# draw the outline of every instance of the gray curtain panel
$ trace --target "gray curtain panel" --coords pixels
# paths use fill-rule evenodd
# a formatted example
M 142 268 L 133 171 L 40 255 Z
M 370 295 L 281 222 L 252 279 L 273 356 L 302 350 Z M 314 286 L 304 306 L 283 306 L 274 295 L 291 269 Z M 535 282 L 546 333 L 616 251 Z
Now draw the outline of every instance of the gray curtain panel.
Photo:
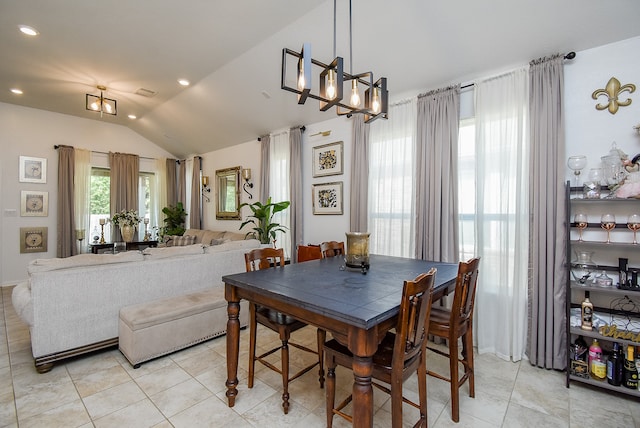
M 260 188 L 260 202 L 265 203 L 269 196 L 270 189 L 269 187 L 270 165 L 270 135 L 265 135 L 260 138 L 261 146 L 261 165 Z
M 193 159 L 193 167 L 191 181 L 191 196 L 189 218 L 190 228 L 197 229 L 202 229 L 201 202 L 202 202 L 201 181 L 202 158 L 196 155 Z
M 179 160 L 176 165 L 177 169 L 176 170 L 176 175 L 177 197 L 177 202 L 181 202 L 186 209 L 186 160 Z
M 458 195 L 457 186 L 458 164 L 458 153 L 457 149 L 460 115 L 459 111 L 460 85 L 450 87 L 429 92 L 418 97 L 418 113 L 416 155 L 416 237 L 415 242 L 416 258 L 420 259 L 447 262 L 457 262 L 459 258 Z
M 531 180 L 530 203 L 531 220 L 530 235 L 528 298 L 529 312 L 527 355 L 532 365 L 551 369 L 565 369 L 567 360 L 566 327 L 566 270 L 563 265 L 566 258 L 566 233 L 564 223 L 566 209 L 564 198 L 565 143 L 564 138 L 563 90 L 564 83 L 562 54 L 530 62 L 530 133 L 532 153 L 530 163 Z
M 351 176 L 350 207 L 350 231 L 355 232 L 368 232 L 368 202 L 369 158 L 369 126 L 364 123 L 364 116 L 361 114 L 357 114 L 352 117 L 352 143 Z
M 75 164 L 75 155 L 73 146 L 58 146 L 58 191 L 57 214 L 57 258 L 68 257 L 77 254 L 75 234 L 75 207 L 74 186 Z
M 166 159 L 166 170 L 167 202 L 167 206 L 175 206 L 178 200 L 177 183 L 177 159 Z
M 301 152 L 302 136 L 302 131 L 300 127 L 290 128 L 289 140 L 290 138 L 290 199 L 291 203 L 290 208 L 291 212 L 290 220 L 291 248 L 289 252 L 290 256 L 294 263 L 297 263 L 297 245 L 303 243 L 303 216 L 302 207 L 303 203 L 302 184 L 302 156 Z
M 138 210 L 138 194 L 139 172 L 139 155 L 127 154 L 109 152 L 110 178 L 110 204 L 111 216 L 122 210 Z M 122 239 L 119 228 L 112 226 L 112 238 L 113 242 L 122 241 Z

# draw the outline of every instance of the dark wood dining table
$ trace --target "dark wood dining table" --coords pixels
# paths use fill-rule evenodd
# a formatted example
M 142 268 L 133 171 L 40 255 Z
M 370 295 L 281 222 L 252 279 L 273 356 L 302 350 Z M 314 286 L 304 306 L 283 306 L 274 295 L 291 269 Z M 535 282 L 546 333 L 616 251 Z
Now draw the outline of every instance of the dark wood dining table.
M 237 376 L 240 326 L 239 322 L 240 300 L 244 299 L 273 309 L 330 332 L 337 340 L 347 346 L 354 356 L 352 369 L 354 374 L 353 395 L 353 427 L 373 427 L 373 394 L 371 382 L 372 366 L 372 356 L 376 351 L 380 341 L 388 330 L 394 327 L 398 313 L 404 280 L 412 280 L 433 267 L 437 269 L 433 299 L 438 299 L 452 291 L 456 280 L 458 265 L 454 263 L 446 263 L 377 255 L 370 255 L 370 268 L 367 274 L 362 274 L 360 269 L 344 268 L 344 258 L 336 257 L 293 264 L 285 267 L 228 275 L 221 278 L 225 284 L 225 297 L 228 303 L 227 344 L 227 395 L 229 407 L 233 407 L 238 393 L 238 380 Z

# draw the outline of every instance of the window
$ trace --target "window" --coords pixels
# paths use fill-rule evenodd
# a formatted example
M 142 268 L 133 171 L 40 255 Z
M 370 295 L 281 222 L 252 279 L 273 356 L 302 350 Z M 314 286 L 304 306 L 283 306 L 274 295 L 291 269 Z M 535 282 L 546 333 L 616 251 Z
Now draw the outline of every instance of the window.
M 460 260 L 468 260 L 475 256 L 475 217 L 476 195 L 475 170 L 475 120 L 473 118 L 461 120 L 459 128 L 458 157 L 459 166 L 458 171 L 458 200 L 459 238 Z
M 100 218 L 107 219 L 111 217 L 110 200 L 110 170 L 107 168 L 93 167 L 91 170 L 90 189 L 90 201 L 89 205 L 90 213 L 90 221 L 89 225 L 90 235 L 90 239 L 93 241 L 100 239 L 102 229 L 99 223 Z M 149 225 L 156 225 L 158 220 L 157 217 L 159 215 L 152 210 L 156 192 L 156 182 L 154 173 L 146 172 L 139 172 L 139 186 L 138 193 L 139 197 L 138 208 L 138 213 L 141 218 L 150 218 Z M 108 222 L 104 227 L 104 236 L 106 241 L 111 241 L 111 226 Z M 138 229 L 140 237 L 143 236 L 145 228 L 143 222 Z

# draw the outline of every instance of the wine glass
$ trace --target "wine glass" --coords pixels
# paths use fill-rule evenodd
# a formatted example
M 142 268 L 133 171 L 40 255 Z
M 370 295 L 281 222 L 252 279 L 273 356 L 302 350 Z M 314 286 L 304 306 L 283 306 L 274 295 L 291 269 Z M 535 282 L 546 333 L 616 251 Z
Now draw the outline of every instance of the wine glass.
M 582 233 L 584 229 L 588 226 L 588 216 L 582 213 L 579 213 L 575 215 L 574 220 L 575 224 L 579 231 L 579 237 L 578 241 L 583 241 Z M 640 221 L 640 217 L 639 215 L 639 219 Z
M 630 215 L 627 221 L 627 225 L 628 229 L 632 230 L 634 235 L 633 240 L 633 244 L 637 244 L 636 235 L 637 232 L 640 228 L 640 215 L 636 214 Z
M 574 156 L 570 156 L 568 159 L 567 164 L 570 169 L 574 171 L 575 178 L 576 182 L 576 187 L 579 187 L 580 184 L 579 177 L 581 173 L 581 170 L 585 168 L 587 163 L 587 158 L 583 155 L 578 155 Z
M 611 243 L 610 238 L 610 232 L 614 227 L 615 229 L 615 216 L 612 214 L 603 214 L 601 218 L 601 227 L 605 230 L 607 231 L 607 239 L 606 243 Z

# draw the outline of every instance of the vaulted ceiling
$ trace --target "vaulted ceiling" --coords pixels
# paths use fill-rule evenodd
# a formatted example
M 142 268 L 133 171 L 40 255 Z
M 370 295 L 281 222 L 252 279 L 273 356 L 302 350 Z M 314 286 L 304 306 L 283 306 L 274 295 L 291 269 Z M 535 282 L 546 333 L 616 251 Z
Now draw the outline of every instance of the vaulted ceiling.
M 230 1 L 208 0 L 156 0 L 120 2 L 76 0 L 19 0 L 0 3 L 0 101 L 127 126 L 178 157 L 203 153 L 249 141 L 266 133 L 286 127 L 323 121 L 335 117 L 333 112 L 319 112 L 317 101 L 298 106 L 294 94 L 279 89 L 282 47 L 299 50 L 304 42 L 311 42 L 313 58 L 329 63 L 333 57 L 333 0 L 250 0 Z M 497 72 L 555 53 L 578 51 L 640 35 L 640 2 L 636 0 L 538 0 L 534 1 L 492 0 L 405 0 L 401 1 L 353 0 L 353 72 L 373 71 L 375 77 L 387 77 L 391 101 L 423 91 Z M 105 96 L 118 100 L 118 116 L 101 115 L 85 109 L 85 93 L 100 94 L 97 85 L 107 86 Z M 337 54 L 344 57 L 349 70 L 348 0 L 337 0 Z M 20 24 L 36 27 L 40 34 L 31 38 L 17 31 Z M 179 86 L 177 79 L 189 79 L 190 87 Z M 10 93 L 11 88 L 21 88 L 23 95 Z M 139 95 L 150 90 L 154 96 Z

